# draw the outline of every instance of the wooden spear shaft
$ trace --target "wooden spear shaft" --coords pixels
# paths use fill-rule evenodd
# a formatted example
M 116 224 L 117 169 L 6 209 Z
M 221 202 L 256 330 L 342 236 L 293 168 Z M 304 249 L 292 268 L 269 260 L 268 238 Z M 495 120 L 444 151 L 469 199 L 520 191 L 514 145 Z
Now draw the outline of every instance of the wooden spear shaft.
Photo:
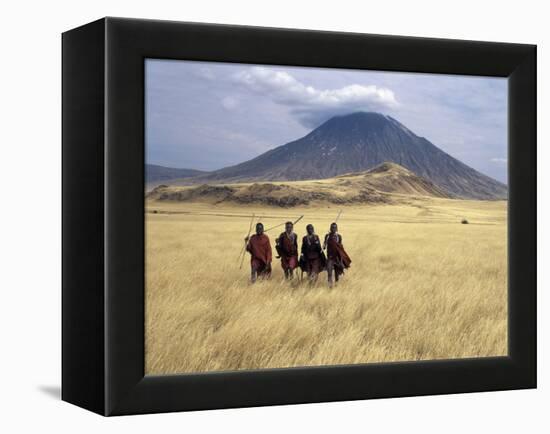
M 255 217 L 255 214 L 253 214 L 249 225 L 249 230 L 246 238 L 244 242 L 244 245 L 240 252 L 238 259 L 238 261 L 240 261 L 242 255 L 244 258 L 245 249 L 246 251 L 247 240 L 250 236 Z M 241 268 L 242 266 L 242 260 L 241 262 Z
M 273 226 L 263 231 L 266 232 L 267 232 L 278 227 L 285 225 L 287 223 L 280 223 L 280 224 Z M 294 225 L 300 221 L 304 216 L 305 215 L 303 215 L 298 218 L 298 219 L 293 222 L 293 226 Z
M 244 263 L 244 260 L 246 256 L 246 247 L 248 243 L 249 237 L 250 239 L 250 234 L 254 225 L 253 223 L 254 219 L 254 214 L 253 216 L 252 224 L 251 226 L 248 234 L 245 240 L 245 243 L 243 249 L 241 261 L 239 268 L 241 270 Z M 260 222 L 262 219 L 261 215 L 257 220 L 256 224 L 260 223 Z

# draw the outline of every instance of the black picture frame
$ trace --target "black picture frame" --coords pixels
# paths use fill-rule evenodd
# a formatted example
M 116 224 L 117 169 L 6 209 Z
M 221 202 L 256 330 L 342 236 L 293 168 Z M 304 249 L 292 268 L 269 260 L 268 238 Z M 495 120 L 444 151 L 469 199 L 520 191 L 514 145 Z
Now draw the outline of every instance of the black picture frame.
M 529 388 L 536 387 L 536 46 L 529 45 L 264 28 L 113 18 L 105 18 L 62 34 L 63 178 L 62 399 L 103 415 L 115 415 L 345 400 Z M 144 58 L 175 59 L 490 76 L 509 77 L 509 356 L 503 357 L 314 367 L 156 376 L 144 376 Z

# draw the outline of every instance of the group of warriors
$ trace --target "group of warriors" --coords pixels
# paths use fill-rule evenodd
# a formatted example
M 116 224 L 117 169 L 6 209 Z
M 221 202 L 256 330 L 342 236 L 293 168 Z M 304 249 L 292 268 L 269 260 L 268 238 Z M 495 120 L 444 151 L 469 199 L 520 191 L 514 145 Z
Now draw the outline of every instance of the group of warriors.
M 285 229 L 276 240 L 276 251 L 286 278 L 290 280 L 294 278 L 295 270 L 301 269 L 301 278 L 305 272 L 310 283 L 315 283 L 320 273 L 327 270 L 328 285 L 331 287 L 340 280 L 346 269 L 350 267 L 351 259 L 344 249 L 342 237 L 339 233 L 337 223 L 331 223 L 329 232 L 325 236 L 323 244 L 315 231 L 313 225 L 309 224 L 306 227 L 307 234 L 302 238 L 301 249 L 298 249 L 298 237 L 294 230 L 294 224 L 290 221 L 285 223 Z M 246 250 L 251 254 L 251 282 L 253 283 L 259 278 L 270 278 L 272 270 L 272 250 L 269 238 L 264 232 L 264 227 L 262 223 L 256 223 L 256 234 L 245 238 Z

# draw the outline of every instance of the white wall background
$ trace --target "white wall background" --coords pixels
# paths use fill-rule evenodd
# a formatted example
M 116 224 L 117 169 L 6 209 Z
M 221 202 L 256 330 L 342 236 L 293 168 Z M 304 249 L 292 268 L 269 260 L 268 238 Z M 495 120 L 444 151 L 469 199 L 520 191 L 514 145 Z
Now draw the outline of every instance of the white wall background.
M 2 195 L 0 213 L 0 409 L 0 432 L 22 432 L 197 432 L 281 433 L 290 432 L 420 432 L 424 433 L 531 432 L 549 432 L 550 377 L 548 370 L 549 299 L 546 290 L 550 282 L 548 268 L 550 232 L 545 222 L 550 216 L 546 193 L 550 188 L 550 174 L 542 169 L 549 163 L 549 57 L 545 51 L 550 41 L 544 2 L 527 0 L 521 2 L 465 0 L 458 2 L 430 1 L 298 1 L 280 0 L 268 2 L 239 0 L 220 1 L 206 0 L 181 2 L 164 0 L 134 1 L 97 0 L 85 1 L 8 1 L 2 4 L 0 67 L 0 171 Z M 61 90 L 61 32 L 107 15 L 130 17 L 403 35 L 530 43 L 539 45 L 538 121 L 539 129 L 539 389 L 535 390 L 259 408 L 104 419 L 59 400 L 60 370 L 60 286 Z

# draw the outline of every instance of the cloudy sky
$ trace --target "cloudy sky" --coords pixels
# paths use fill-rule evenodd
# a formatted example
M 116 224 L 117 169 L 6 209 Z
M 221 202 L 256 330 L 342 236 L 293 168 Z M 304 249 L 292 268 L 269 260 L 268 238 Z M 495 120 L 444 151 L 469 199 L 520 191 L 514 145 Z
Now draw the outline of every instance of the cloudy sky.
M 211 170 L 242 162 L 273 148 L 303 136 L 332 116 L 363 110 L 391 115 L 419 136 L 423 136 L 448 153 L 474 168 L 503 182 L 507 182 L 507 80 L 503 78 L 473 77 L 445 75 L 273 66 L 147 59 L 146 64 L 146 157 L 148 163 L 173 167 Z

